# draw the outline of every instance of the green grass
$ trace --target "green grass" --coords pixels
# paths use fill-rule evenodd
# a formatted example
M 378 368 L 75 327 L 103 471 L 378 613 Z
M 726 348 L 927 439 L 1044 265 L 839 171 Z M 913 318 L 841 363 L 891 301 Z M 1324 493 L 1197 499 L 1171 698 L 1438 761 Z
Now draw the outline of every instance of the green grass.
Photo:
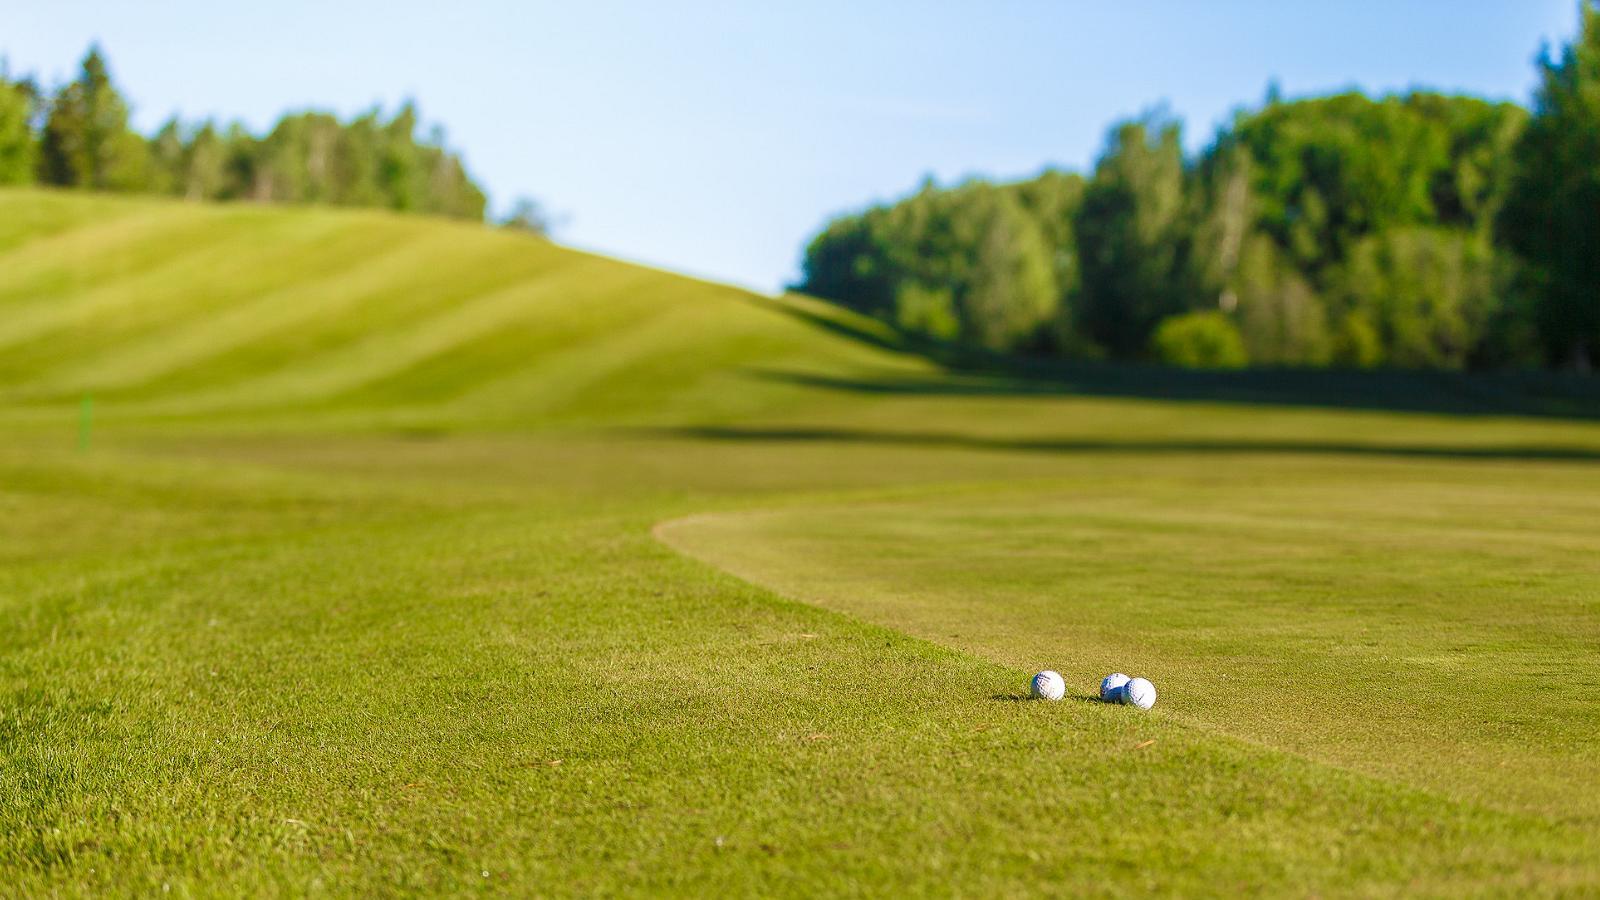
M 468 226 L 367 213 L 196 206 L 30 192 L 0 192 L 0 708 L 0 879 L 19 894 L 882 894 L 1589 894 L 1600 890 L 1600 425 L 1583 418 L 1469 414 L 1460 398 L 1495 382 L 1374 376 L 1323 394 L 1210 403 L 1167 375 L 1099 370 L 1089 386 L 942 373 L 866 323 L 799 297 L 775 301 Z M 1114 668 L 1154 678 L 1162 700 L 1149 714 L 1087 701 L 1096 680 Z M 1067 675 L 1072 697 L 1058 705 L 1017 701 L 1029 673 L 1047 665 Z M 75 450 L 79 397 L 97 398 L 92 449 Z M 1496 408 L 1548 413 L 1537 396 L 1516 394 Z

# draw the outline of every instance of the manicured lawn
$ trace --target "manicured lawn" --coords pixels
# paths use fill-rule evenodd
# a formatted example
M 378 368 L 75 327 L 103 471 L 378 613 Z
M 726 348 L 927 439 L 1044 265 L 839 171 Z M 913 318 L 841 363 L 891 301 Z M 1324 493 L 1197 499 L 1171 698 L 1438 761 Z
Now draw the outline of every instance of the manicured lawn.
M 1092 384 L 1029 388 L 1008 377 L 959 376 L 851 334 L 873 327 L 796 297 L 778 302 L 459 225 L 370 214 L 203 207 L 7 191 L 0 231 L 0 879 L 20 895 L 305 893 L 693 894 L 1556 894 L 1600 891 L 1600 425 L 1581 418 L 1463 415 L 1459 393 L 1410 382 L 1405 404 L 1388 404 L 1382 375 L 1341 409 L 1308 395 L 1226 403 L 1166 398 L 1147 373 L 1098 372 Z M 1149 714 L 1084 699 L 1112 668 L 1152 677 L 1162 698 Z M 1019 702 L 1028 674 L 1047 665 L 1068 676 L 1068 701 Z M 90 449 L 76 450 L 80 396 L 96 397 Z

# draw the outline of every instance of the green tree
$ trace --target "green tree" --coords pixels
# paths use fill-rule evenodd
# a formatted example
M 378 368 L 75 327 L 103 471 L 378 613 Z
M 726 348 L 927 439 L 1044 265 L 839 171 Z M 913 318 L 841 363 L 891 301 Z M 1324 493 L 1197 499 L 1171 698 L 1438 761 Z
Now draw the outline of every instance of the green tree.
M 969 280 L 957 298 L 963 336 L 980 346 L 1001 351 L 1017 349 L 1032 340 L 1058 307 L 1058 295 L 1049 250 L 1037 226 L 1007 193 L 994 192 L 986 209 L 979 213 L 983 217 Z
M 31 111 L 31 103 L 21 90 L 12 85 L 0 82 L 0 184 L 24 184 L 33 180 L 36 150 L 33 135 L 28 125 Z
M 859 214 L 839 217 L 828 223 L 807 245 L 802 262 L 802 279 L 796 286 L 799 290 L 834 301 L 863 313 L 881 318 L 892 318 L 897 308 L 896 297 L 903 277 L 893 268 L 888 248 L 880 244 L 878 236 L 884 229 L 882 224 L 889 214 L 886 208 L 878 207 Z
M 423 211 L 460 218 L 475 220 L 483 219 L 488 206 L 487 196 L 469 174 L 461 157 L 447 150 L 444 130 L 436 124 L 420 150 L 422 166 L 427 176 L 427 191 Z
M 183 166 L 178 179 L 177 190 L 183 197 L 193 201 L 215 199 L 225 196 L 228 190 L 228 147 L 211 122 L 206 122 L 195 130 L 184 149 Z
M 1051 337 L 1058 353 L 1068 354 L 1078 351 L 1084 343 L 1077 327 L 1075 311 L 1081 289 L 1081 268 L 1075 224 L 1082 203 L 1086 181 L 1080 174 L 1048 169 L 1035 178 L 1008 186 L 1024 213 L 1036 225 L 1048 255 L 1058 298 Z
M 904 281 L 897 286 L 894 303 L 894 324 L 904 331 L 928 335 L 940 340 L 952 341 L 961 338 L 961 321 L 949 286 L 931 287 L 915 281 Z
M 1367 314 L 1359 310 L 1350 310 L 1340 317 L 1331 340 L 1332 359 L 1339 365 L 1354 368 L 1374 368 L 1384 363 L 1384 350 L 1381 336 Z
M 5 63 L 0 60 L 0 185 L 31 183 L 35 177 L 37 145 L 32 126 L 37 97 L 31 81 L 11 81 Z
M 1194 203 L 1200 212 L 1194 235 L 1194 245 L 1189 258 L 1189 279 L 1196 293 L 1207 299 L 1215 298 L 1217 307 L 1225 311 L 1233 310 L 1237 303 L 1234 281 L 1242 259 L 1246 243 L 1256 226 L 1256 205 L 1251 187 L 1252 161 L 1248 151 L 1236 144 L 1216 147 L 1202 159 L 1192 189 L 1195 195 Z
M 1241 114 L 1219 138 L 1211 155 L 1234 154 L 1240 147 L 1248 154 L 1255 222 L 1288 254 L 1290 262 L 1315 283 L 1345 259 L 1352 245 L 1367 235 L 1395 227 L 1439 225 L 1487 229 L 1507 190 L 1505 158 L 1526 116 L 1512 104 L 1417 92 L 1375 99 L 1356 93 L 1270 104 L 1257 112 Z
M 486 195 L 468 174 L 460 157 L 443 146 L 443 131 L 435 127 L 427 140 L 418 140 L 419 113 L 409 101 L 387 120 L 377 107 L 344 122 L 329 113 L 310 111 L 285 114 L 264 137 L 235 122 L 222 132 L 210 121 L 191 126 L 171 118 L 148 141 L 128 128 L 128 108 L 112 82 L 103 54 L 93 46 L 83 60 L 79 76 L 57 92 L 50 102 L 39 150 L 34 159 L 28 85 L 15 86 L 0 75 L 0 183 L 22 179 L 30 167 L 47 183 L 101 190 L 140 190 L 177 195 L 194 200 L 220 199 L 384 207 L 482 220 L 487 204 Z
M 1268 365 L 1397 365 L 1439 367 L 1504 365 L 1526 360 L 1539 272 L 1535 269 L 1512 291 L 1507 257 L 1495 244 L 1494 221 L 1508 219 L 1512 178 L 1507 159 L 1527 125 L 1527 113 L 1510 104 L 1422 92 L 1373 99 L 1356 93 L 1292 101 L 1274 97 L 1258 110 L 1240 112 L 1196 161 L 1184 158 L 1176 124 L 1155 116 L 1116 127 L 1091 179 L 1055 170 L 1011 185 L 972 181 L 946 188 L 927 181 L 907 198 L 831 221 L 806 249 L 802 288 L 913 330 L 1004 348 L 1135 358 L 1153 352 L 1150 336 L 1157 323 L 1190 310 L 1218 310 L 1232 321 L 1252 362 Z M 1029 328 L 1044 278 L 1035 272 L 1041 249 L 1055 294 L 1051 326 Z M 1009 198 L 1026 226 L 1004 209 L 998 197 Z
M 151 140 L 149 146 L 149 168 L 146 189 L 154 193 L 169 194 L 180 193 L 187 149 L 183 140 L 181 123 L 175 117 L 168 120 Z
M 538 202 L 528 197 L 519 197 L 514 203 L 510 214 L 499 223 L 501 227 L 511 230 L 523 232 L 543 237 L 548 235 L 552 226 L 550 217 Z
M 98 47 L 92 47 L 83 60 L 78 78 L 62 88 L 52 100 L 42 136 L 40 158 L 42 180 L 51 184 L 105 190 L 135 190 L 144 187 L 146 175 L 146 148 L 144 140 L 128 128 L 128 106 L 113 84 L 104 57 Z
M 1184 309 L 1190 301 L 1179 285 L 1189 233 L 1185 216 L 1185 175 L 1179 125 L 1153 116 L 1114 128 L 1109 145 L 1085 190 L 1076 223 L 1081 273 L 1081 302 L 1074 314 L 1085 335 L 1117 355 L 1131 358 L 1143 351 L 1158 320 Z
M 1046 211 L 1058 240 L 1070 241 L 1070 212 L 1074 199 L 1070 180 L 1028 192 L 975 180 L 944 190 L 929 180 L 902 201 L 835 220 L 807 246 L 801 289 L 839 302 L 911 331 L 1004 351 L 1039 347 L 1062 299 L 1055 273 L 1071 263 L 1061 260 L 1041 224 L 1041 211 Z
M 1516 149 L 1516 175 L 1502 220 L 1501 234 L 1524 259 L 1537 296 L 1533 313 L 1549 361 L 1587 370 L 1600 347 L 1600 9 L 1587 0 L 1581 4 L 1581 31 L 1576 40 L 1563 49 L 1558 59 L 1546 51 L 1540 61 L 1541 78 L 1532 117 Z
M 1190 368 L 1243 368 L 1250 360 L 1239 332 L 1228 316 L 1216 311 L 1201 311 L 1169 317 L 1160 322 L 1151 339 L 1151 354 L 1162 363 Z
M 383 158 L 389 150 L 378 110 L 372 110 L 347 123 L 341 129 L 338 122 L 330 118 L 324 127 L 332 150 L 331 166 L 319 173 L 327 185 L 320 191 L 323 201 L 355 206 L 401 208 L 393 195 L 386 191 L 382 175 Z M 409 148 L 409 134 L 405 140 Z
M 382 124 L 376 176 L 380 190 L 390 208 L 402 211 L 421 211 L 428 205 L 427 160 L 423 148 L 414 140 L 419 118 L 415 105 L 407 100 L 388 123 Z
M 1445 229 L 1412 228 L 1391 230 L 1364 238 L 1355 248 L 1341 277 L 1347 313 L 1375 329 L 1385 360 L 1392 365 L 1411 368 L 1462 368 L 1467 363 L 1493 312 L 1498 292 L 1496 259 L 1492 248 L 1471 233 Z
M 1245 239 L 1225 295 L 1238 321 L 1241 335 L 1251 361 L 1263 365 L 1324 365 L 1331 356 L 1325 305 L 1309 281 L 1287 261 L 1271 240 L 1261 233 Z

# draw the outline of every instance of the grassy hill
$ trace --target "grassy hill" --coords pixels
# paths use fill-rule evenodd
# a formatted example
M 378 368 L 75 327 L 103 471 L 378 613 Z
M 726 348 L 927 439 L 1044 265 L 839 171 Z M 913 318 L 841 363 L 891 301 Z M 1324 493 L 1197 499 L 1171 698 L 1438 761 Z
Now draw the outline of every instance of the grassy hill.
M 1585 894 L 1600 888 L 1600 535 L 1600 433 L 1587 384 L 1567 379 L 1180 373 L 1098 367 L 1022 371 L 998 359 L 956 373 L 908 351 L 873 325 L 802 297 L 762 297 L 472 226 L 371 213 L 219 206 L 0 191 L 0 729 L 0 879 L 22 894 L 591 894 Z M 1093 685 L 1113 668 L 1150 676 L 1163 698 L 1150 713 L 1092 702 Z M 1067 702 L 1019 702 L 1028 674 L 1049 666 L 1068 678 Z M 94 399 L 88 448 L 77 445 L 83 397 Z
M 758 303 L 745 292 L 574 251 L 525 236 L 443 221 L 370 212 L 199 205 L 14 191 L 0 194 L 4 272 L 0 286 L 0 403 L 16 407 L 60 404 L 90 393 L 110 410 L 145 416 L 268 417 L 288 409 L 300 422 L 308 415 L 525 427 L 572 421 L 667 421 L 678 415 L 746 412 L 794 390 L 726 389 L 743 366 L 812 365 L 831 373 L 885 356 Z M 791 302 L 790 311 L 837 317 L 822 305 Z

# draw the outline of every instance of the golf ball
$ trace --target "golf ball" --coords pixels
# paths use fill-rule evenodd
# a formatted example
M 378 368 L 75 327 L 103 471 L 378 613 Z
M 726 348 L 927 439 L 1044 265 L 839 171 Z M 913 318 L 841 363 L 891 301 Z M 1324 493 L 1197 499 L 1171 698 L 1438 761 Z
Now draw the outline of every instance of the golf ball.
M 1142 709 L 1149 709 L 1155 704 L 1157 697 L 1156 689 L 1150 681 L 1141 677 L 1131 678 L 1121 690 L 1125 702 Z
M 1105 677 L 1100 684 L 1100 697 L 1103 702 L 1117 703 L 1124 702 L 1119 692 L 1130 680 L 1128 675 L 1121 673 L 1114 673 Z
M 1030 684 L 1030 693 L 1032 697 L 1050 700 L 1060 700 L 1065 694 L 1065 683 L 1063 677 L 1057 672 L 1050 670 L 1040 672 L 1033 677 Z

